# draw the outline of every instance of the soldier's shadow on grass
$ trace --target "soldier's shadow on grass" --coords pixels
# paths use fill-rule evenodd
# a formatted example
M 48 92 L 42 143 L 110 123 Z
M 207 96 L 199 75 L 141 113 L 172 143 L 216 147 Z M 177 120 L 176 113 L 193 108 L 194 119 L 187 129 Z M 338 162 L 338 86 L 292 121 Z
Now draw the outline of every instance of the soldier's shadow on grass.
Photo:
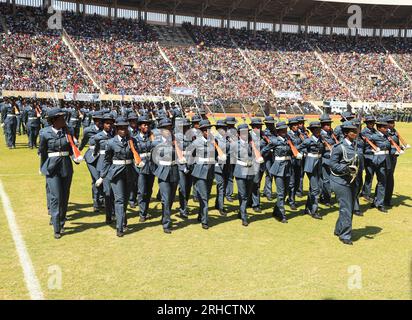
M 412 207 L 412 205 L 406 204 L 404 203 L 408 200 L 412 200 L 412 198 L 408 196 L 397 194 L 395 194 L 392 201 L 392 207 L 397 207 L 401 206 L 410 207 L 408 208 Z
M 360 229 L 356 229 L 352 230 L 352 239 L 353 241 L 357 241 L 364 237 L 368 239 L 374 239 L 374 236 L 382 231 L 382 229 L 381 227 L 371 226 L 367 226 L 365 227 Z

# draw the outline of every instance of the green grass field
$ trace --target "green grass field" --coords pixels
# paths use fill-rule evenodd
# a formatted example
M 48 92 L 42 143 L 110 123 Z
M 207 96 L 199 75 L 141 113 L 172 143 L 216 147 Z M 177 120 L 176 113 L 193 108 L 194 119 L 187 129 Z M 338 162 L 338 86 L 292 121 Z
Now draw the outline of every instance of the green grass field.
M 332 209 L 320 207 L 325 219 L 320 221 L 301 215 L 306 198 L 299 198 L 299 212 L 291 212 L 287 206 L 289 224 L 285 225 L 275 221 L 271 214 L 274 204 L 263 198 L 263 213 L 255 214 L 250 210 L 250 225 L 246 229 L 236 217 L 237 201 L 227 206 L 232 212 L 226 217 L 220 217 L 215 209 L 210 211 L 210 230 L 202 230 L 196 220 L 197 204 L 190 201 L 191 215 L 187 222 L 174 215 L 174 232 L 170 235 L 164 234 L 160 225 L 161 205 L 154 200 L 150 207 L 154 219 L 139 224 L 136 209 L 129 210 L 129 224 L 132 229 L 122 238 L 116 238 L 114 229 L 104 224 L 104 213 L 95 214 L 92 210 L 90 177 L 85 163 L 75 167 L 66 232 L 61 240 L 55 241 L 47 213 L 44 177 L 38 174 L 39 161 L 35 151 L 26 149 L 26 136 L 18 136 L 17 150 L 7 150 L 2 133 L 0 139 L 0 178 L 9 197 L 44 295 L 46 299 L 412 299 L 412 183 L 412 148 L 399 158 L 395 180 L 394 207 L 387 216 L 361 202 L 365 217 L 354 217 L 354 246 L 343 246 L 333 234 L 338 213 L 336 203 Z M 0 206 L 0 299 L 29 299 L 22 270 L 2 206 Z M 412 125 L 398 124 L 397 128 L 408 141 L 412 142 Z M 62 278 L 61 288 L 52 285 L 56 267 L 61 270 Z M 214 186 L 210 206 L 214 206 Z M 359 270 L 355 277 L 352 270 Z M 155 183 L 154 196 L 158 190 Z M 354 277 L 358 280 L 353 287 Z

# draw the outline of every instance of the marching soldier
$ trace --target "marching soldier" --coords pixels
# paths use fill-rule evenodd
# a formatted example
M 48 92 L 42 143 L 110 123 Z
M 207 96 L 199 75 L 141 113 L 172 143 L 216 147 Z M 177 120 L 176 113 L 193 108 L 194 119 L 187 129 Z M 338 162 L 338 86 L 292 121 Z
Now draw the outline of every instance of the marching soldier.
M 238 217 L 242 220 L 242 226 L 248 226 L 247 205 L 252 192 L 254 176 L 257 175 L 261 164 L 255 161 L 259 160 L 254 157 L 249 134 L 249 129 L 247 124 L 241 124 L 237 127 L 239 134 L 239 138 L 237 143 L 233 149 L 231 147 L 231 153 L 234 153 L 236 157 L 236 162 L 234 166 L 233 174 L 236 179 L 238 189 L 239 209 Z
M 355 141 L 355 145 L 357 150 L 358 158 L 358 172 L 355 181 L 356 192 L 355 195 L 354 214 L 358 216 L 363 216 L 363 214 L 360 209 L 359 197 L 363 186 L 363 174 L 365 159 L 364 155 L 365 151 L 365 145 L 366 145 L 360 134 L 359 133 Z M 361 124 L 360 119 L 353 119 L 352 122 L 357 128 L 361 128 Z
M 152 151 L 156 144 L 154 140 L 154 136 L 150 129 L 151 120 L 146 116 L 139 116 L 137 122 L 138 126 L 138 134 L 132 136 L 136 139 L 137 150 L 144 164 L 143 166 L 136 168 L 137 172 L 137 182 L 139 213 L 139 221 L 142 222 L 146 221 L 150 216 L 148 212 L 150 201 L 153 190 L 155 166 L 152 160 Z
M 225 189 L 228 182 L 228 164 L 219 162 L 215 164 L 215 169 L 214 174 L 215 172 L 216 188 L 216 197 L 215 208 L 219 211 L 220 215 L 225 216 L 227 215 L 227 211 L 224 207 Z M 224 120 L 217 120 L 215 127 L 216 127 L 217 133 L 215 134 L 215 138 L 218 144 L 222 150 L 226 150 L 226 155 L 230 152 L 226 137 L 226 132 L 227 126 Z
M 390 158 L 391 160 L 391 166 L 388 173 L 387 182 L 385 190 L 385 195 L 384 204 L 387 208 L 392 206 L 392 198 L 394 187 L 394 172 L 396 167 L 397 161 L 398 156 L 396 148 L 392 145 Z M 386 121 L 388 124 L 388 136 L 393 139 L 393 140 L 399 147 L 400 141 L 398 133 L 395 127 L 395 119 L 391 116 L 386 117 Z
M 37 139 L 39 135 L 40 127 L 41 123 L 40 122 L 42 112 L 38 103 L 34 101 L 34 106 L 32 106 L 28 104 L 24 110 L 23 115 L 23 120 L 26 124 L 26 128 L 28 137 L 28 147 L 32 150 L 35 146 L 37 149 Z
M 187 135 L 193 141 L 197 138 L 202 136 L 201 132 L 199 130 L 200 122 L 202 119 L 203 118 L 199 115 L 195 115 L 192 117 L 191 124 L 192 122 L 192 127 L 189 131 Z M 195 184 L 193 184 L 192 192 L 193 194 L 193 200 L 194 202 L 198 202 L 198 197 Z
M 352 218 L 354 209 L 356 194 L 356 184 L 355 179 L 358 170 L 357 165 L 357 152 L 355 149 L 355 140 L 357 137 L 357 128 L 351 121 L 345 121 L 341 126 L 343 138 L 341 142 L 335 145 L 332 150 L 330 159 L 331 177 L 331 186 L 339 204 L 339 217 L 336 224 L 334 234 L 339 237 L 340 241 L 345 244 L 349 245 L 353 244 L 351 239 L 352 235 Z
M 153 151 L 152 153 L 152 157 L 157 167 L 154 173 L 158 178 L 160 197 L 161 195 L 162 209 L 162 225 L 165 233 L 170 234 L 172 228 L 171 213 L 171 209 L 177 189 L 179 177 L 178 166 L 176 162 L 176 155 L 175 141 L 172 135 L 172 121 L 168 118 L 163 118 L 158 125 L 158 129 L 160 129 L 161 135 L 159 143 Z
M 100 177 L 96 168 L 97 164 L 97 159 L 94 155 L 95 142 L 94 141 L 94 136 L 101 131 L 101 119 L 103 115 L 101 112 L 97 111 L 92 114 L 93 124 L 85 129 L 83 133 L 83 137 L 79 149 L 81 152 L 88 143 L 89 147 L 84 156 L 86 163 L 92 179 L 92 195 L 94 211 L 98 212 L 102 206 L 102 201 L 104 201 L 104 196 L 101 187 L 96 187 L 96 182 Z
M 93 157 L 97 159 L 97 163 L 96 167 L 97 173 L 99 178 L 103 176 L 104 162 L 105 155 L 106 151 L 106 146 L 113 137 L 114 129 L 113 131 L 114 120 L 111 114 L 107 113 L 101 118 L 102 124 L 102 130 L 94 136 L 94 142 L 95 144 L 93 152 Z M 110 180 L 106 178 L 102 180 L 97 179 L 96 183 L 96 187 L 99 188 L 103 185 L 104 200 L 106 217 L 106 224 L 111 224 L 114 213 L 114 197 L 112 189 L 110 184 Z
M 296 117 L 296 118 L 298 122 L 298 127 L 299 135 L 302 140 L 309 138 L 308 130 L 305 127 L 305 120 L 303 115 L 299 116 Z M 296 192 L 297 197 L 302 197 L 303 195 L 303 183 L 305 172 L 303 169 L 306 158 L 304 157 L 301 162 L 301 168 L 300 173 L 299 186 Z
M 314 121 L 310 123 L 309 128 L 313 134 L 310 138 L 306 138 L 298 148 L 298 150 L 305 153 L 304 172 L 309 176 L 309 191 L 305 208 L 305 213 L 316 219 L 322 219 L 318 212 L 320 191 L 321 185 L 322 163 L 322 155 L 324 151 L 324 145 L 321 139 L 321 125 L 319 121 Z
M 290 177 L 288 191 L 288 201 L 289 205 L 292 210 L 297 210 L 296 203 L 296 194 L 298 191 L 300 183 L 301 172 L 302 168 L 302 159 L 293 158 L 291 161 L 292 168 L 292 172 Z M 293 144 L 297 147 L 303 142 L 304 138 L 300 133 L 298 123 L 299 125 L 299 121 L 295 118 L 290 118 L 288 121 L 288 125 L 290 129 L 288 135 Z
M 63 113 L 60 108 L 55 108 L 48 111 L 47 119 L 52 125 L 43 129 L 40 140 L 39 151 L 41 161 L 40 165 L 42 174 L 46 177 L 47 193 L 47 197 L 53 226 L 55 239 L 60 239 L 64 228 L 65 223 L 71 183 L 72 181 L 73 169 L 71 161 L 69 157 L 73 155 L 74 144 L 72 134 L 67 127 Z M 81 160 L 74 158 L 73 160 L 77 163 Z
M 262 163 L 258 171 L 254 177 L 253 182 L 252 190 L 252 194 L 250 203 L 253 211 L 258 213 L 261 212 L 260 203 L 260 190 L 261 182 L 265 169 L 265 163 Z M 262 144 L 261 139 L 262 132 L 262 128 L 263 124 L 260 118 L 252 118 L 250 125 L 252 129 L 250 133 L 251 138 L 254 142 L 257 148 L 260 149 Z
M 336 143 L 335 139 L 333 137 L 333 131 L 331 125 L 333 121 L 328 114 L 322 114 L 320 118 L 321 128 L 321 139 L 325 145 L 325 149 L 322 158 L 322 179 L 321 188 L 322 186 L 321 194 L 319 202 L 328 206 L 332 205 L 331 204 L 331 197 L 330 174 L 330 168 L 329 161 L 332 148 Z
M 388 124 L 384 118 L 381 118 L 376 120 L 377 132 L 371 136 L 371 140 L 380 150 L 374 152 L 373 161 L 377 178 L 377 184 L 375 192 L 375 198 L 372 207 L 376 207 L 380 211 L 384 213 L 388 212 L 385 206 L 385 189 L 387 185 L 387 179 L 392 165 L 390 156 L 391 154 L 391 144 L 388 139 L 387 135 L 388 129 Z
M 9 104 L 7 99 L 2 111 L 2 116 L 1 118 L 4 129 L 7 147 L 10 149 L 15 149 L 17 121 L 17 115 L 19 112 L 15 101 L 11 100 L 11 104 L 10 102 Z
M 229 143 L 229 147 L 232 148 L 232 145 L 236 145 L 237 141 L 237 131 L 235 127 L 235 126 L 237 122 L 235 117 L 229 116 L 225 118 L 225 123 L 227 126 L 227 142 Z M 228 179 L 225 191 L 225 195 L 228 202 L 233 202 L 233 188 L 234 176 L 233 172 L 234 170 L 235 164 L 232 163 L 230 157 L 228 157 L 227 161 L 228 175 Z
M 211 140 L 209 131 L 212 126 L 208 120 L 202 120 L 200 123 L 199 128 L 202 133 L 202 137 L 198 137 L 189 148 L 189 153 L 194 155 L 194 163 L 192 173 L 198 196 L 199 202 L 199 210 L 198 221 L 201 222 L 203 229 L 209 229 L 208 220 L 208 203 L 213 183 L 215 164 L 215 148 Z
M 375 172 L 375 169 L 373 161 L 374 155 L 374 150 L 370 144 L 366 143 L 365 146 L 364 158 L 365 172 L 365 182 L 362 189 L 362 195 L 367 202 L 373 203 L 373 198 L 371 197 L 371 193 L 373 176 Z M 377 119 L 373 116 L 366 116 L 364 122 L 366 126 L 361 132 L 360 136 L 365 140 L 371 140 L 372 135 L 376 134 L 377 130 L 374 127 Z
M 129 201 L 129 205 L 131 208 L 135 208 L 137 204 L 138 200 L 137 200 L 140 189 L 138 187 L 138 179 L 139 169 L 135 167 L 136 171 L 134 178 L 130 180 L 132 184 L 129 189 L 130 191 Z M 139 130 L 137 120 L 138 118 L 136 113 L 132 112 L 131 111 L 128 115 L 127 119 L 129 123 L 129 132 L 130 136 L 136 139 L 139 133 Z
M 269 171 L 273 163 L 273 159 L 272 155 L 269 151 L 268 153 L 265 157 L 265 182 L 264 186 L 263 195 L 270 201 L 274 200 L 273 199 L 272 190 L 272 182 L 273 178 Z M 274 137 L 276 136 L 275 119 L 271 116 L 266 116 L 264 122 L 266 126 L 266 128 L 262 134 L 270 140 Z M 262 141 L 262 148 L 267 145 L 267 141 Z
M 126 213 L 130 191 L 129 189 L 132 184 L 130 180 L 134 177 L 134 170 L 133 166 L 144 164 L 143 162 L 135 163 L 134 165 L 133 159 L 136 159 L 136 147 L 134 138 L 130 137 L 128 127 L 129 124 L 125 117 L 117 117 L 115 124 L 117 134 L 107 142 L 105 151 L 103 168 L 100 173 L 101 175 L 97 182 L 98 185 L 102 183 L 107 178 L 114 193 L 114 208 L 116 219 L 116 235 L 119 237 L 123 237 L 124 233 L 127 229 L 127 218 Z
M 346 111 L 341 114 L 341 120 L 342 124 L 344 121 L 350 121 L 354 119 L 355 117 L 355 115 L 348 111 Z M 334 134 L 336 137 L 338 141 L 342 141 L 342 140 L 344 137 L 342 130 L 341 125 L 338 125 L 334 130 Z
M 180 207 L 179 209 L 181 218 L 186 219 L 188 218 L 189 211 L 188 210 L 188 203 L 190 196 L 192 185 L 191 164 L 192 162 L 191 157 L 186 150 L 192 143 L 192 139 L 188 137 L 187 133 L 190 128 L 191 124 L 189 120 L 185 118 L 175 121 L 177 131 L 175 136 L 178 143 L 182 150 L 185 150 L 183 153 L 186 159 L 186 163 L 178 164 L 179 172 L 179 201 Z
M 292 151 L 288 139 L 289 139 L 287 131 L 288 127 L 284 121 L 276 123 L 276 129 L 277 135 L 270 138 L 270 143 L 265 146 L 262 150 L 263 157 L 270 153 L 272 156 L 272 165 L 269 172 L 274 179 L 276 187 L 277 201 L 273 211 L 273 216 L 283 223 L 287 223 L 287 220 L 284 206 L 291 175 L 292 175 L 292 165 L 291 161 L 292 157 Z

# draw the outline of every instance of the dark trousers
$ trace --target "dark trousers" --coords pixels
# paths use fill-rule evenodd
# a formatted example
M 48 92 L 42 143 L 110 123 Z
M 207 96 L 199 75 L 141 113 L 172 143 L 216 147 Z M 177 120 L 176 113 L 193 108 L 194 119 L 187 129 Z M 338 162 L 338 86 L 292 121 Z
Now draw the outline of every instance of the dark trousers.
M 138 188 L 139 192 L 138 193 L 139 215 L 142 217 L 146 217 L 147 215 L 151 197 L 152 196 L 154 180 L 154 175 L 152 174 L 145 174 L 139 173 L 138 176 Z
M 224 204 L 225 190 L 227 183 L 227 176 L 225 176 L 226 172 L 221 173 L 217 172 L 215 172 L 216 190 L 216 198 L 215 205 L 216 209 L 221 210 L 225 209 L 224 208 Z
M 207 225 L 208 223 L 208 202 L 211 191 L 212 185 L 213 185 L 213 181 L 212 177 L 208 179 L 201 179 L 195 178 L 195 183 L 198 197 L 199 201 L 199 214 L 201 218 L 201 223 Z
M 302 168 L 300 163 L 299 162 L 297 163 L 293 163 L 292 168 L 292 175 L 290 176 L 288 192 L 288 202 L 291 204 L 295 204 L 296 193 L 298 192 Z
M 346 186 L 338 184 L 332 180 L 331 182 L 331 186 L 336 196 L 337 200 L 339 204 L 339 216 L 335 228 L 335 234 L 341 239 L 351 240 L 352 226 L 352 220 L 354 208 L 356 193 L 356 186 Z
M 261 182 L 264 172 L 265 171 L 259 171 L 253 178 L 252 193 L 251 197 L 252 207 L 255 208 L 260 207 L 260 190 Z
M 190 172 L 186 173 L 182 172 L 184 171 L 179 170 L 179 181 L 178 185 L 179 189 L 179 202 L 180 206 L 179 210 L 181 214 L 183 214 L 187 215 L 188 213 L 188 203 L 190 196 L 193 181 Z
M 15 119 L 11 120 L 10 122 L 10 120 L 5 123 L 4 131 L 5 133 L 6 143 L 8 147 L 12 147 L 15 146 L 16 138 L 16 133 L 17 123 Z
M 275 179 L 277 198 L 276 206 L 274 208 L 273 212 L 274 216 L 281 218 L 286 218 L 285 211 L 285 200 L 287 192 L 287 188 L 289 187 L 290 183 L 290 178 L 289 176 L 285 177 L 276 176 Z
M 375 166 L 372 159 L 370 158 L 366 158 L 365 156 L 365 182 L 363 186 L 362 193 L 363 196 L 367 196 L 370 197 L 371 195 L 372 184 L 373 176 L 375 172 Z
M 173 182 L 165 181 L 160 179 L 158 180 L 159 184 L 159 189 L 161 197 L 162 207 L 162 225 L 164 229 L 170 229 L 172 224 L 171 217 L 171 210 L 177 188 L 177 182 Z
M 126 175 L 126 170 L 118 175 L 115 179 L 110 182 L 111 187 L 113 191 L 114 197 L 114 207 L 116 218 L 116 226 L 117 230 L 122 231 L 127 224 L 127 220 L 126 213 L 128 203 L 128 199 L 130 192 L 129 188 L 131 184 L 130 183 L 130 175 Z
M 95 183 L 100 177 L 99 172 L 98 172 L 96 167 L 97 163 L 97 161 L 93 164 L 86 163 L 92 179 L 92 191 L 93 207 L 98 209 L 101 205 L 102 200 L 104 199 L 103 190 L 102 186 L 98 187 L 96 187 Z
M 384 204 L 386 189 L 389 172 L 389 170 L 386 165 L 386 162 L 384 162 L 377 166 L 376 165 L 375 171 L 377 178 L 377 183 L 375 191 L 375 196 L 374 203 L 376 207 L 380 207 L 384 206 Z
M 236 178 L 237 188 L 238 186 L 238 191 L 239 207 L 241 218 L 243 221 L 247 221 L 247 207 L 248 199 L 251 197 L 253 185 L 253 176 L 247 176 L 247 178 Z
M 387 206 L 391 205 L 394 188 L 394 172 L 396 167 L 397 161 L 397 156 L 391 156 L 391 169 L 388 169 L 387 181 L 386 185 L 385 194 L 384 204 Z
M 323 163 L 322 166 L 322 170 L 321 189 L 321 199 L 325 202 L 330 203 L 331 201 L 331 194 L 330 177 L 331 173 L 330 168 L 329 166 Z
M 138 198 L 140 191 L 138 184 L 138 179 L 140 174 L 135 171 L 134 171 L 130 174 L 132 174 L 132 179 L 128 180 L 130 181 L 129 191 L 130 189 L 129 200 L 129 204 L 132 205 L 136 205 L 138 202 Z
M 36 147 L 37 145 L 37 140 L 39 133 L 40 128 L 38 127 L 33 127 L 29 126 L 27 131 L 28 137 L 28 143 L 29 147 Z
M 64 226 L 66 218 L 68 204 L 70 192 L 70 188 L 72 179 L 72 175 L 65 177 L 56 176 L 46 176 L 47 194 L 47 198 L 50 208 L 50 212 L 55 233 L 59 233 Z
M 232 197 L 233 195 L 234 190 L 233 189 L 234 178 L 233 174 L 234 166 L 236 166 L 232 164 L 228 164 L 227 167 L 228 167 L 227 178 L 227 183 L 225 191 L 225 196 L 228 197 Z
M 305 209 L 309 211 L 312 215 L 317 213 L 318 207 L 319 206 L 320 186 L 321 181 L 320 180 L 320 175 L 321 169 L 319 165 L 319 168 L 314 168 L 314 171 L 311 173 L 307 173 L 307 174 L 309 178 L 309 192 L 307 198 Z
M 104 198 L 105 208 L 106 220 L 111 220 L 111 218 L 114 212 L 114 195 L 111 186 L 110 182 L 106 177 L 103 182 L 103 186 Z
M 269 172 L 270 169 L 273 164 L 273 161 L 271 160 L 266 160 L 265 163 L 265 181 L 263 193 L 266 197 L 272 196 L 272 183 L 273 177 Z

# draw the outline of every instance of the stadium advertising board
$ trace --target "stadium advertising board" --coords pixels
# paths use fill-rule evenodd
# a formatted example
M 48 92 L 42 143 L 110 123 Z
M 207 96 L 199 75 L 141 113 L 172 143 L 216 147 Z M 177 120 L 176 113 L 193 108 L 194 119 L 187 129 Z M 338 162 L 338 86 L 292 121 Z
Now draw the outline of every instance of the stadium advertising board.
M 67 101 L 80 101 L 89 102 L 100 101 L 100 94 L 96 94 L 80 93 L 75 94 L 73 93 L 65 93 L 64 96 L 64 100 Z

